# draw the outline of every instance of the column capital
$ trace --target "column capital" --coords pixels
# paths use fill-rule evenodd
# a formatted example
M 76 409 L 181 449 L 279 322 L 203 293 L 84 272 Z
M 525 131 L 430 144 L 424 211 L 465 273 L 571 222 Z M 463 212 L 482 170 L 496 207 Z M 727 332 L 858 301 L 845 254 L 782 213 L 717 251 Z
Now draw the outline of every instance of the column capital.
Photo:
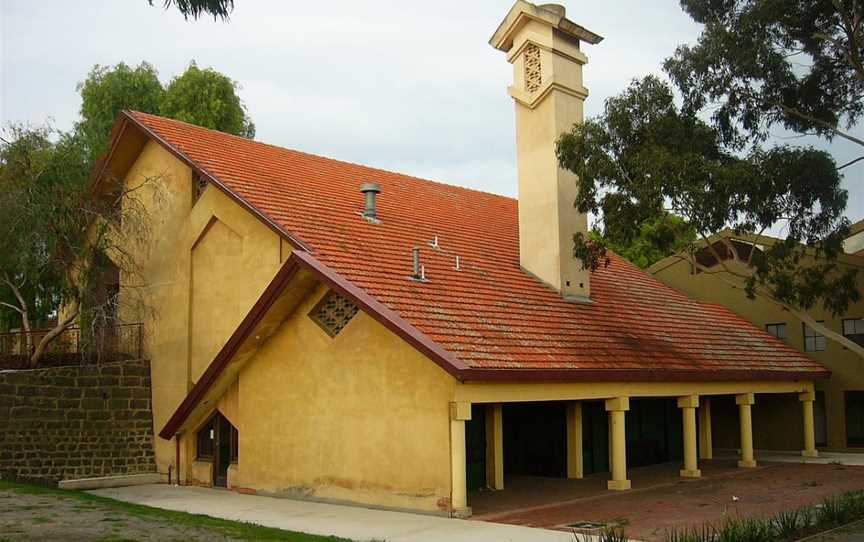
M 677 406 L 680 408 L 699 408 L 699 397 L 696 393 L 692 395 L 682 396 L 677 399 Z
M 755 402 L 755 393 L 745 393 L 743 394 L 736 395 L 736 405 L 753 405 Z
M 458 421 L 467 421 L 471 420 L 471 403 L 462 401 L 458 402 L 450 402 L 450 412 L 451 420 Z
M 629 397 L 623 396 L 614 398 L 606 399 L 605 404 L 605 411 L 629 411 Z
M 804 402 L 811 402 L 815 401 L 815 390 L 808 390 L 803 392 L 799 393 L 799 401 Z

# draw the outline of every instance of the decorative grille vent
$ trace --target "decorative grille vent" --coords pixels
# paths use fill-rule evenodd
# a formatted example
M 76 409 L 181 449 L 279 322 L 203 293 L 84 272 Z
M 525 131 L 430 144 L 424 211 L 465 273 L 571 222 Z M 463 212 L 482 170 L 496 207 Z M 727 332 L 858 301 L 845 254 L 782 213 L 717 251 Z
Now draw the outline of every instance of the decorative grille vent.
M 357 313 L 359 309 L 355 304 L 335 292 L 331 291 L 319 302 L 309 315 L 329 336 L 335 337 L 348 323 Z
M 533 43 L 529 43 L 526 47 L 524 53 L 525 86 L 527 91 L 531 93 L 535 92 L 540 89 L 542 79 L 541 68 L 541 59 L 539 47 Z

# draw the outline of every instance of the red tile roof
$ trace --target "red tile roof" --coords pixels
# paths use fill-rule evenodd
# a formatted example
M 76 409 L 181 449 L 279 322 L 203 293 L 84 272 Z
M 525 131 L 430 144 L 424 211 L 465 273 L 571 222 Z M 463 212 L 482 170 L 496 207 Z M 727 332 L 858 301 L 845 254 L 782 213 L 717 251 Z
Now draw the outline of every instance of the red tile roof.
M 554 291 L 519 268 L 517 200 L 282 148 L 147 114 L 128 113 L 130 119 L 180 156 L 184 157 L 309 250 L 318 261 L 387 307 L 482 378 L 569 375 L 575 378 L 614 373 L 623 380 L 648 378 L 703 379 L 820 378 L 828 375 L 824 367 L 757 328 L 724 307 L 695 301 L 613 254 L 610 265 L 591 274 L 591 303 L 565 301 Z M 358 187 L 364 182 L 380 183 L 382 190 L 377 202 L 381 223 L 372 224 L 360 216 L 364 201 Z M 421 283 L 408 279 L 412 269 L 411 248 L 419 245 L 429 282 Z M 441 249 L 428 246 L 436 235 Z M 460 256 L 461 270 L 455 270 L 455 255 Z

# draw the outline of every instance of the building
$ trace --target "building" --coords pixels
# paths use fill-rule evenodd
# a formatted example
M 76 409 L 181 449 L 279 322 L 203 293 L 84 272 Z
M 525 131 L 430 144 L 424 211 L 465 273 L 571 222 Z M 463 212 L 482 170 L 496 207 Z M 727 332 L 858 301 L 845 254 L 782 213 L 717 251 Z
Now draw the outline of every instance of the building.
M 672 255 L 652 265 L 648 271 L 661 280 L 691 297 L 727 307 L 760 328 L 827 367 L 832 373 L 831 378 L 816 383 L 815 420 L 817 445 L 831 451 L 864 451 L 864 359 L 838 342 L 815 331 L 792 312 L 764 297 L 748 298 L 743 287 L 743 281 L 727 273 L 703 273 L 691 264 L 688 254 Z M 820 305 L 806 312 L 815 320 L 858 344 L 864 344 L 864 301 L 850 306 L 846 314 L 836 316 Z M 763 236 L 736 235 L 728 230 L 710 240 L 727 260 L 726 265 L 739 266 L 746 274 L 746 262 L 750 247 L 767 245 L 778 240 Z M 768 430 L 778 422 L 771 416 L 754 418 L 757 447 L 765 449 L 793 449 L 797 447 L 795 431 L 785 433 Z M 864 259 L 861 254 L 864 225 L 864 221 L 854 224 L 846 243 L 847 254 L 839 257 L 838 262 L 841 267 L 859 270 L 859 285 L 861 284 L 860 271 L 864 271 Z M 703 248 L 699 258 L 710 268 L 719 267 L 719 262 Z M 719 236 L 727 237 L 739 247 L 735 254 L 724 249 Z M 790 420 L 782 422 L 791 429 L 798 420 Z M 778 411 L 792 406 L 781 402 L 777 407 Z
M 143 287 L 154 310 L 146 343 L 152 369 L 157 460 L 161 472 L 176 471 L 182 481 L 266 493 L 462 515 L 470 513 L 469 490 L 484 485 L 501 490 L 509 473 L 581 478 L 587 472 L 610 472 L 609 490 L 629 489 L 628 467 L 665 461 L 681 461 L 681 477 L 699 477 L 699 459 L 712 457 L 712 401 L 724 397 L 736 404 L 742 468 L 754 466 L 751 418 L 765 399 L 780 394 L 800 402 L 800 447 L 805 455 L 815 455 L 813 424 L 814 382 L 829 375 L 824 367 L 720 306 L 694 301 L 614 255 L 609 266 L 589 274 L 571 257 L 573 233 L 586 230 L 586 218 L 572 210 L 574 179 L 557 166 L 553 147 L 557 135 L 582 120 L 584 44 L 598 44 L 602 38 L 567 19 L 563 7 L 517 1 L 490 40 L 513 66 L 520 201 L 263 144 L 146 114 L 125 111 L 117 121 L 100 182 L 150 183 L 140 192 L 151 207 L 155 225 L 149 239 L 132 242 L 142 262 L 143 286 L 121 276 L 120 292 Z

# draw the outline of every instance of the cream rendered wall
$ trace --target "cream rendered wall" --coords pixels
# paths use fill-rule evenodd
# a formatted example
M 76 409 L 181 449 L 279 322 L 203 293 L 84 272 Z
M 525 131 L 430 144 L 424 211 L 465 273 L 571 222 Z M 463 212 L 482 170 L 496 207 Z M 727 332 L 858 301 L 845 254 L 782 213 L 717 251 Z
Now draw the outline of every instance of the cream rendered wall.
M 722 304 L 763 330 L 766 324 L 786 323 L 788 344 L 820 362 L 833 372 L 830 380 L 816 381 L 816 390 L 825 392 L 828 449 L 845 450 L 846 445 L 844 390 L 864 390 L 864 360 L 829 339 L 825 352 L 804 352 L 803 328 L 801 321 L 780 306 L 760 298 L 749 300 L 741 287 L 734 287 L 724 281 L 733 279 L 726 274 L 721 275 L 701 273 L 693 276 L 687 262 L 680 260 L 666 267 L 656 269 L 652 272 L 659 279 L 692 297 L 705 301 Z M 794 412 L 788 412 L 795 419 L 788 425 L 767 422 L 760 425 L 775 434 L 771 436 L 762 435 L 762 445 L 784 447 L 790 441 L 786 431 L 795 431 L 799 420 L 800 405 L 796 404 Z M 837 318 L 819 307 L 809 312 L 818 320 L 824 320 L 827 326 L 836 331 L 842 332 L 842 318 L 864 318 L 864 303 L 859 303 L 850 307 L 846 315 Z M 757 397 L 757 403 L 754 407 L 754 422 L 758 422 L 759 403 Z
M 279 236 L 238 204 L 214 187 L 208 187 L 193 208 L 192 199 L 191 170 L 157 143 L 149 141 L 124 179 L 128 186 L 136 186 L 146 178 L 156 179 L 151 185 L 159 188 L 140 192 L 153 225 L 147 240 L 134 247 L 141 261 L 141 278 L 121 277 L 121 298 L 135 295 L 144 299 L 147 310 L 122 316 L 125 321 L 143 320 L 145 324 L 145 354 L 151 360 L 154 428 L 158 433 L 186 395 L 190 386 L 257 299 L 277 271 L 284 251 Z M 175 442 L 155 437 L 157 468 L 164 473 L 175 461 Z
M 363 312 L 359 312 L 334 339 L 325 333 L 307 315 L 328 289 L 320 285 L 239 373 L 240 422 L 239 431 L 239 463 L 230 484 L 266 493 L 358 502 L 374 505 L 435 511 L 446 509 L 450 494 L 449 406 L 456 382 L 450 375 Z

